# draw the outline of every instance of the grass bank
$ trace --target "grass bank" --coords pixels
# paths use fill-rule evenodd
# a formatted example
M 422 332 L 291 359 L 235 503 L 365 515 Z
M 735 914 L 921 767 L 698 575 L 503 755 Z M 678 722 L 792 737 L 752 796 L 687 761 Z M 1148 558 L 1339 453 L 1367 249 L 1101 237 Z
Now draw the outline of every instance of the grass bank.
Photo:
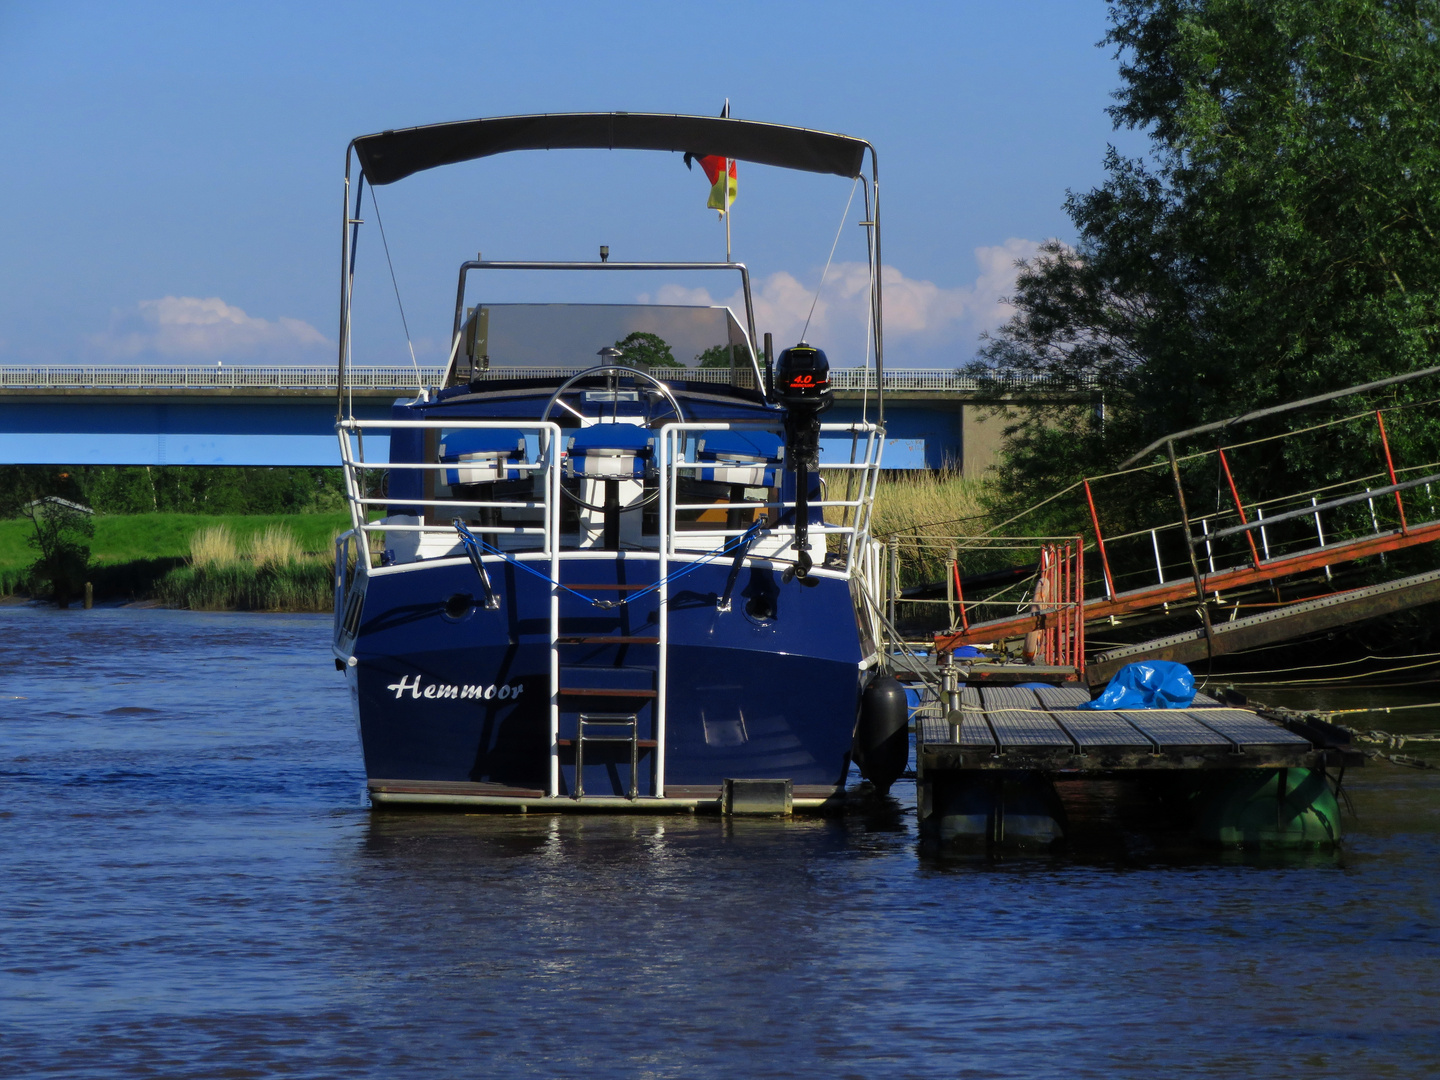
M 91 542 L 91 559 L 96 566 L 164 559 L 183 559 L 189 555 L 191 539 L 199 532 L 216 525 L 225 525 L 239 545 L 277 525 L 291 529 L 302 551 L 318 554 L 329 553 L 334 535 L 349 528 L 350 520 L 347 512 L 299 515 L 214 515 L 163 513 L 128 515 L 95 515 L 95 534 Z M 0 573 L 25 570 L 35 559 L 35 550 L 28 545 L 32 525 L 26 519 L 0 519 Z
M 901 552 L 901 583 L 909 585 L 941 578 L 946 571 L 950 537 L 982 533 L 989 524 L 981 499 L 984 482 L 963 477 L 955 471 L 898 470 L 883 474 L 877 488 L 871 524 L 871 536 L 885 543 L 895 536 L 905 538 Z M 845 484 L 843 474 L 826 474 L 828 498 L 844 498 Z M 833 507 L 826 510 L 826 521 L 839 524 L 841 509 Z M 922 537 L 918 548 L 909 538 Z
M 245 562 L 213 566 L 184 565 L 171 570 L 157 585 L 155 598 L 168 607 L 204 611 L 331 612 L 333 604 L 331 564 L 312 559 L 288 565 L 264 567 Z
M 89 577 L 99 599 L 157 599 L 176 606 L 193 606 L 185 598 L 194 596 L 196 610 L 329 610 L 328 578 L 333 560 L 333 537 L 350 526 L 348 512 L 300 515 L 211 515 L 166 513 L 95 516 Z M 29 567 L 37 557 L 28 541 L 33 529 L 27 519 L 0 519 L 0 596 L 27 591 Z M 228 535 L 235 565 L 229 572 L 200 571 L 192 560 L 192 544 L 197 536 L 222 527 Z M 278 529 L 285 530 L 295 566 L 279 571 L 257 566 L 249 554 L 258 539 Z M 180 579 L 197 579 L 182 587 Z
M 885 474 L 878 485 L 872 521 L 871 535 L 883 540 L 893 535 L 939 537 L 977 534 L 989 525 L 981 500 L 983 481 L 963 477 L 958 473 L 946 470 L 934 471 L 915 470 Z
M 323 552 L 306 551 L 288 523 L 273 523 L 261 531 L 239 539 L 226 522 L 215 523 L 191 535 L 188 563 L 170 570 L 158 584 L 155 597 L 166 606 L 208 611 L 329 612 L 332 608 L 334 558 L 328 535 Z

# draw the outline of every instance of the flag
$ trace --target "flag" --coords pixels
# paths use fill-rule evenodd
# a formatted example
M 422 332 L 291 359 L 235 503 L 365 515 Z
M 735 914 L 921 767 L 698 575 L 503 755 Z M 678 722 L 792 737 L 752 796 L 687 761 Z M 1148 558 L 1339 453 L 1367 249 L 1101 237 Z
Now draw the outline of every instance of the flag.
M 706 207 L 719 211 L 723 215 L 726 210 L 726 185 L 722 175 L 728 171 L 729 204 L 733 205 L 737 196 L 737 169 L 735 160 L 717 156 L 705 156 L 686 154 L 685 159 L 688 168 L 692 160 L 698 161 L 711 185 L 711 190 Z
M 736 160 L 720 156 L 686 153 L 683 158 L 688 169 L 693 161 L 698 161 L 711 185 L 711 190 L 706 206 L 725 214 L 729 205 L 735 202 L 738 190 Z M 729 100 L 720 114 L 721 118 L 729 118 Z M 728 183 L 728 201 L 727 196 L 727 179 Z

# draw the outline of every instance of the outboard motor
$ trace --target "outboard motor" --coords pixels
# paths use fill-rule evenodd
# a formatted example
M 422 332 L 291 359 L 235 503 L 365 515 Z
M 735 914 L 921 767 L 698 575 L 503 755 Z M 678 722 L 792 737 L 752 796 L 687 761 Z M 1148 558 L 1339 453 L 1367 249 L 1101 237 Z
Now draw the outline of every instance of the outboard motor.
M 784 574 L 786 581 L 792 574 L 807 584 L 811 584 L 808 574 L 813 565 L 808 538 L 808 514 L 809 472 L 818 471 L 820 414 L 833 405 L 833 392 L 830 385 L 828 359 L 823 351 L 802 342 L 782 351 L 777 362 L 774 379 L 777 395 L 787 411 L 785 424 L 786 444 L 789 449 L 790 465 L 796 474 L 795 543 L 797 557 L 795 569 Z

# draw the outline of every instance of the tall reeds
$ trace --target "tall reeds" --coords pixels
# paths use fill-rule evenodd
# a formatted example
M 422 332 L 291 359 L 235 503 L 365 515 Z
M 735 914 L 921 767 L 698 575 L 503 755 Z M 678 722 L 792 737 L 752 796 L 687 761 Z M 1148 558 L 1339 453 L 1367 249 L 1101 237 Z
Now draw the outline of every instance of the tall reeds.
M 294 533 L 283 525 L 271 525 L 262 532 L 252 537 L 250 543 L 250 557 L 257 567 L 272 566 L 276 567 L 289 565 L 301 561 L 305 556 Z
M 206 568 L 234 563 L 239 557 L 238 548 L 234 536 L 227 525 L 219 524 L 199 530 L 190 539 L 190 561 L 193 566 Z
M 901 537 L 901 580 L 906 585 L 932 580 L 942 580 L 948 567 L 948 553 L 954 537 L 982 533 L 988 525 L 982 500 L 983 482 L 962 476 L 957 470 L 933 470 L 895 471 L 883 474 L 877 487 L 871 523 L 871 536 L 885 543 L 893 537 Z M 847 478 L 838 471 L 826 474 L 828 499 L 845 498 Z M 826 522 L 840 523 L 842 508 L 826 508 Z M 971 561 L 978 561 L 972 552 Z
M 283 525 L 271 525 L 242 546 L 224 524 L 200 530 L 191 539 L 189 564 L 175 568 L 158 584 L 157 597 L 167 606 L 209 611 L 238 610 L 286 612 L 326 612 L 332 608 L 333 553 L 305 554 L 293 532 Z
M 950 537 L 983 532 L 986 525 L 984 509 L 981 502 L 982 481 L 967 478 L 951 470 L 915 470 L 885 475 L 877 487 L 871 533 L 878 538 L 885 539 L 892 535 Z

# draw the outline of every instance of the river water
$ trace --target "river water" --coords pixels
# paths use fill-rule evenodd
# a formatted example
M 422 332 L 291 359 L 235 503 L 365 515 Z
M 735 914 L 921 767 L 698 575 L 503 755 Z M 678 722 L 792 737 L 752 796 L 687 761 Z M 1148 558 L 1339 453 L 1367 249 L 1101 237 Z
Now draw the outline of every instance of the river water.
M 1357 812 L 1341 854 L 1282 857 L 1161 853 L 1140 841 L 1100 853 L 995 862 L 938 860 L 918 850 L 911 787 L 896 785 L 896 800 L 832 819 L 760 820 L 373 813 L 366 806 L 359 749 L 341 679 L 329 658 L 327 617 L 204 614 L 130 609 L 67 611 L 0 607 L 0 1076 L 153 1077 L 738 1077 L 1428 1076 L 1440 1072 L 1440 774 L 1373 764 L 1346 777 Z M 1387 731 L 1437 730 L 1440 714 L 1420 709 L 1384 718 Z M 1440 700 L 1440 686 L 1407 690 L 1417 700 Z

